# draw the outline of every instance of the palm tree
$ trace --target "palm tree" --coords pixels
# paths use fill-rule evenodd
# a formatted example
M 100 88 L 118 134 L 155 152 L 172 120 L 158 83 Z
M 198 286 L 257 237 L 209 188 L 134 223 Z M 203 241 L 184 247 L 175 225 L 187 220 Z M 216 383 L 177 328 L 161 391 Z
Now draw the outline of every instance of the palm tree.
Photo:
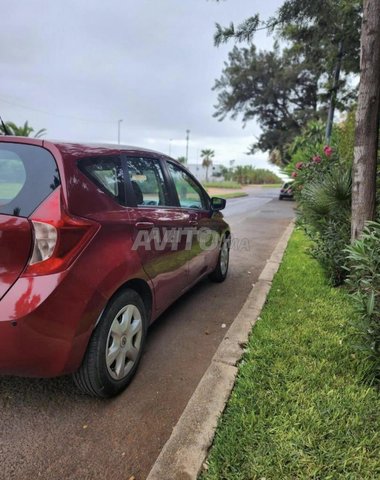
M 29 137 L 32 132 L 34 132 L 34 130 L 28 123 L 28 121 L 26 121 L 23 126 L 17 126 L 15 123 L 11 122 L 5 122 L 6 128 L 8 130 L 9 134 L 16 136 L 22 136 Z M 39 138 L 43 136 L 46 132 L 46 129 L 41 129 L 34 134 L 34 138 Z M 0 123 L 0 130 L 5 136 L 6 132 L 3 126 Z
M 352 195 L 352 179 L 351 168 L 337 164 L 321 176 L 315 178 L 304 186 L 303 190 L 298 190 L 298 208 L 303 220 L 307 225 L 308 236 L 312 237 L 315 245 L 312 249 L 313 256 L 317 258 L 327 273 L 332 284 L 336 286 L 342 284 L 347 274 L 347 253 L 345 249 L 350 242 L 350 230 Z
M 215 155 L 215 154 L 214 150 L 210 149 L 205 149 L 201 151 L 202 165 L 202 167 L 206 168 L 206 182 L 208 182 L 208 171 L 210 166 L 212 166 L 213 162 L 213 160 L 212 160 Z
M 233 176 L 233 180 L 234 180 L 240 184 L 244 184 L 245 182 L 245 171 L 244 166 L 236 166 L 234 170 Z

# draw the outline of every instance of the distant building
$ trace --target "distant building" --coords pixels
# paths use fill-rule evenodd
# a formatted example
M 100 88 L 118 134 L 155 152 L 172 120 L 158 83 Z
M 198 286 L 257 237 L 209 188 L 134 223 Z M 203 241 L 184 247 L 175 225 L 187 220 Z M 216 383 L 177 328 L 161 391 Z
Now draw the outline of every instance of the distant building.
M 201 182 L 206 182 L 206 169 L 200 164 L 189 163 L 185 165 L 188 170 Z M 208 181 L 221 181 L 225 179 L 222 175 L 222 171 L 223 165 L 219 164 L 215 164 L 210 166 L 208 170 Z

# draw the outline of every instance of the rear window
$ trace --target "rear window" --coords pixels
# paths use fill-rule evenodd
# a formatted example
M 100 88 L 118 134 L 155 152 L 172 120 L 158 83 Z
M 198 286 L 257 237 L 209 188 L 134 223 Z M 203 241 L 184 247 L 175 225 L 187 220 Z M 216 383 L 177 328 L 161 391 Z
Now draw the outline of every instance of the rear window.
M 60 179 L 57 167 L 54 158 L 50 152 L 39 146 L 8 143 L 0 143 L 0 214 L 4 214 L 23 217 L 28 217 L 38 206 L 60 183 Z

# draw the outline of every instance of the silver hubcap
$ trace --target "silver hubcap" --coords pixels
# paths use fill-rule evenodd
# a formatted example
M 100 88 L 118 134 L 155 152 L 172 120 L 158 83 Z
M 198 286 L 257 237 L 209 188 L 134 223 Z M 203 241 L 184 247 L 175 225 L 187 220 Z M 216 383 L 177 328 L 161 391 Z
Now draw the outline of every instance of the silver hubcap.
M 223 275 L 225 275 L 227 271 L 228 267 L 229 257 L 229 252 L 228 245 L 227 241 L 223 241 L 221 248 L 220 261 L 220 268 Z
M 112 378 L 116 380 L 121 380 L 130 372 L 136 360 L 141 347 L 142 335 L 142 320 L 140 310 L 134 305 L 127 305 L 120 310 L 113 321 L 107 338 L 106 359 L 106 363 L 108 371 Z

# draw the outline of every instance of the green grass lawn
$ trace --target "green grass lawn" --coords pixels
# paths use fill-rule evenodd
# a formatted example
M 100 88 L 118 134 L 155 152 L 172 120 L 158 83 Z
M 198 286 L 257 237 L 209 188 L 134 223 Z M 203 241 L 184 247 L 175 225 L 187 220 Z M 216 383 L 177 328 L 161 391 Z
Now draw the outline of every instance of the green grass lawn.
M 216 188 L 235 189 L 240 189 L 241 187 L 242 186 L 238 183 L 233 181 L 216 181 L 212 182 L 203 182 L 203 186 L 206 188 Z
M 236 182 L 232 181 L 216 181 L 212 182 L 204 182 L 203 185 L 206 188 L 216 188 L 235 189 L 241 189 L 242 185 Z M 277 184 L 258 184 L 254 186 L 258 186 L 266 188 L 279 188 L 283 185 L 281 184 L 275 183 Z M 249 186 L 251 185 L 247 185 L 245 186 Z
M 242 197 L 248 196 L 248 193 L 241 191 L 243 192 L 238 192 L 226 193 L 220 194 L 220 197 L 226 199 Z
M 258 185 L 264 188 L 281 188 L 282 184 L 260 184 L 262 185 Z
M 308 244 L 302 233 L 297 231 L 293 234 L 279 272 L 276 276 L 266 305 L 252 333 L 240 366 L 237 381 L 226 409 L 220 421 L 208 460 L 208 470 L 201 475 L 201 480 L 306 479 L 380 479 L 380 396 L 378 391 L 362 382 L 363 374 L 367 366 L 361 354 L 353 348 L 353 328 L 349 325 L 356 317 L 349 298 L 343 289 L 333 289 L 328 285 L 318 264 L 305 253 Z

